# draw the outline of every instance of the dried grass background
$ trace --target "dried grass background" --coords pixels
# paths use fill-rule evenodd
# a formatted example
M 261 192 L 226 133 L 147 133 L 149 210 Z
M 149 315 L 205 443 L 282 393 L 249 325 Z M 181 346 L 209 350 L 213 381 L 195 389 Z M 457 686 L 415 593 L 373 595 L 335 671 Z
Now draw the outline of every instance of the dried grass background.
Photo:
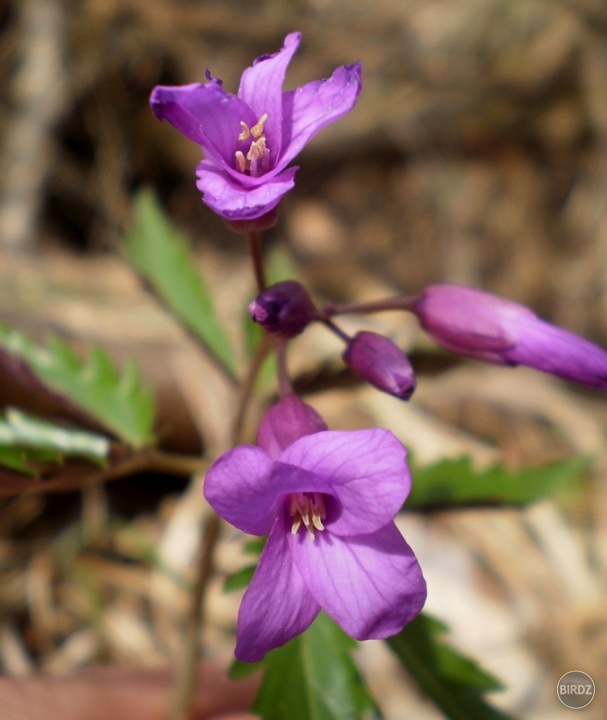
M 290 87 L 330 74 L 337 65 L 362 60 L 365 86 L 354 113 L 323 132 L 300 157 L 297 189 L 285 201 L 282 220 L 270 241 L 287 245 L 320 299 L 370 299 L 394 292 L 413 293 L 432 281 L 463 282 L 519 300 L 551 320 L 607 346 L 607 9 L 602 0 L 219 0 L 0 0 L 0 316 L 36 337 L 58 330 L 82 347 L 93 340 L 107 343 L 118 359 L 134 353 L 157 389 L 166 446 L 194 453 L 212 447 L 226 422 L 221 390 L 201 356 L 142 291 L 119 258 L 120 231 L 129 220 L 132 194 L 141 186 L 154 186 L 174 220 L 194 238 L 201 266 L 214 283 L 225 319 L 239 318 L 252 286 L 245 249 L 201 203 L 192 179 L 200 151 L 150 114 L 146 99 L 153 85 L 201 81 L 207 67 L 235 91 L 241 71 L 257 55 L 278 49 L 286 32 L 302 29 L 305 39 L 287 78 Z M 412 403 L 405 405 L 336 376 L 338 344 L 315 328 L 298 341 L 290 357 L 310 400 L 335 429 L 382 424 L 397 433 L 422 462 L 468 453 L 481 465 L 500 459 L 513 466 L 587 452 L 595 457 L 585 496 L 568 501 L 546 501 L 521 512 L 484 510 L 402 517 L 403 531 L 419 555 L 430 585 L 428 608 L 451 622 L 454 640 L 511 685 L 495 702 L 531 720 L 568 718 L 555 696 L 555 681 L 567 670 L 581 668 L 593 675 L 599 692 L 584 717 L 601 719 L 607 712 L 607 507 L 604 397 L 537 374 L 452 361 L 437 363 L 429 345 L 405 319 L 388 316 L 358 319 L 351 325 L 382 329 L 417 354 L 421 379 Z M 167 477 L 144 477 L 64 497 L 21 496 L 0 504 L 0 666 L 4 673 L 65 672 L 100 663 L 134 666 L 170 663 L 178 652 L 200 521 L 205 512 L 196 478 L 188 485 Z M 390 720 L 436 717 L 379 645 L 368 643 L 360 660 Z M 238 596 L 220 593 L 221 576 L 242 564 L 240 537 L 226 529 L 209 602 L 210 621 L 202 639 L 208 656 L 229 658 Z M 2 379 L 0 400 L 51 412 Z

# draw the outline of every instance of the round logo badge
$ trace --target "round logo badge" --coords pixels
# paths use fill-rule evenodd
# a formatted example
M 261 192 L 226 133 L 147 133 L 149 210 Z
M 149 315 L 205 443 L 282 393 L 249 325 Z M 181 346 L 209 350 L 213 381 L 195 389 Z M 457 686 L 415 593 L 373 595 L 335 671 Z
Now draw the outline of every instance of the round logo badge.
M 566 672 L 559 680 L 557 686 L 557 695 L 561 703 L 566 707 L 572 709 L 580 709 L 586 707 L 593 700 L 595 693 L 595 685 L 593 680 L 587 673 L 577 670 Z

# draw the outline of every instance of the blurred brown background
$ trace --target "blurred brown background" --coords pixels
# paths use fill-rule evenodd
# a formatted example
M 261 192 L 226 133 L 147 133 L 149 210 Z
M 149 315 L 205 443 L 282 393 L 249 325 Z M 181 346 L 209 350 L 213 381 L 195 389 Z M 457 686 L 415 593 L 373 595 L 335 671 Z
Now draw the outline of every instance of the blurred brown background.
M 289 88 L 329 75 L 339 65 L 362 61 L 364 83 L 357 107 L 350 115 L 322 132 L 298 158 L 297 187 L 284 202 L 281 223 L 270 233 L 269 244 L 286 245 L 318 296 L 340 301 L 414 292 L 432 282 L 468 283 L 528 304 L 545 317 L 607 346 L 607 5 L 598 0 L 107 0 L 0 0 L 0 318 L 41 338 L 52 328 L 80 343 L 103 341 L 118 356 L 139 355 L 162 400 L 161 413 L 173 429 L 172 445 L 197 450 L 197 395 L 186 383 L 200 375 L 182 336 L 141 292 L 119 257 L 120 237 L 130 218 L 131 198 L 138 188 L 153 186 L 173 219 L 191 238 L 209 275 L 215 279 L 225 315 L 241 313 L 251 282 L 245 248 L 201 202 L 193 181 L 200 150 L 150 113 L 147 98 L 153 85 L 203 81 L 207 67 L 235 93 L 242 70 L 258 55 L 279 50 L 288 31 L 302 30 L 303 42 L 286 78 Z M 561 673 L 587 663 L 595 674 L 606 666 L 607 493 L 604 482 L 606 414 L 602 397 L 535 374 L 464 364 L 438 369 L 422 356 L 428 346 L 402 319 L 362 320 L 421 351 L 421 383 L 413 402 L 404 409 L 363 389 L 320 391 L 312 400 L 335 428 L 379 423 L 391 428 L 426 461 L 467 452 L 478 461 L 539 462 L 586 451 L 596 456 L 586 495 L 569 506 L 542 505 L 528 514 L 475 511 L 409 523 L 429 576 L 437 569 L 429 607 L 456 625 L 456 633 L 514 687 L 503 702 L 526 718 L 561 718 L 552 687 Z M 155 585 L 142 594 L 119 568 L 87 558 L 108 608 L 102 623 L 91 631 L 86 601 L 75 596 L 73 577 L 36 546 L 7 544 L 1 572 L 12 593 L 0 594 L 0 663 L 5 671 L 68 670 L 100 660 L 134 665 L 170 657 L 183 604 L 160 592 L 160 615 L 154 614 Z M 127 515 L 184 568 L 192 554 L 167 549 L 181 506 L 173 495 L 143 517 L 128 503 Z M 406 717 L 401 676 L 371 649 L 366 660 L 392 719 Z M 28 523 L 45 515 L 45 503 L 28 498 L 17 521 L 13 504 L 0 509 L 0 527 L 24 540 Z M 211 647 L 228 654 L 235 601 L 222 599 L 217 590 Z M 337 347 L 312 335 L 292 362 L 298 372 L 335 359 Z M 46 599 L 32 599 L 20 574 L 24 563 Z M 119 535 L 113 550 L 134 554 L 132 541 Z M 447 566 L 460 568 L 451 585 L 441 579 Z M 434 717 L 422 702 L 407 716 Z M 226 549 L 226 568 L 237 562 Z M 65 595 L 53 596 L 62 581 Z

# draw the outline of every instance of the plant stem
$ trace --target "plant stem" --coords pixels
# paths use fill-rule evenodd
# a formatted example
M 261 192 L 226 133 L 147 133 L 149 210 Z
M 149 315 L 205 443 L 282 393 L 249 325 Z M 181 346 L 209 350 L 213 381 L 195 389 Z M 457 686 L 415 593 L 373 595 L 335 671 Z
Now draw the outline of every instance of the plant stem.
M 213 574 L 215 552 L 220 535 L 221 519 L 212 510 L 205 524 L 201 540 L 196 576 L 192 593 L 190 609 L 185 630 L 186 634 L 174 687 L 169 720 L 192 720 L 193 698 L 197 676 L 198 643 L 205 620 L 204 602 L 209 582 Z M 231 434 L 231 446 L 237 445 L 241 440 L 246 412 L 256 380 L 264 360 L 273 345 L 271 339 L 265 334 L 252 360 L 246 377 L 239 390 L 236 416 L 233 423 Z M 256 283 L 260 293 L 266 286 L 263 254 L 260 232 L 250 232 L 248 238 Z
M 184 644 L 173 692 L 173 702 L 170 714 L 170 720 L 192 720 L 193 699 L 197 674 L 198 647 L 201 629 L 204 625 L 205 617 L 204 600 L 209 581 L 212 576 L 214 568 L 214 553 L 220 535 L 221 519 L 211 510 L 203 530 L 199 552 L 199 560 L 196 573 L 195 583 L 193 588 L 190 609 L 186 624 Z
M 266 281 L 263 254 L 262 237 L 260 232 L 256 231 L 250 231 L 248 234 L 248 240 L 255 278 L 258 290 L 258 292 L 262 292 L 266 287 Z
M 257 348 L 246 376 L 240 387 L 238 401 L 237 405 L 238 409 L 232 428 L 232 436 L 235 446 L 242 438 L 245 417 L 256 379 L 265 359 L 270 351 L 272 346 L 271 339 L 267 333 L 264 333 L 262 340 Z
M 350 342 L 350 337 L 326 316 L 319 314 L 319 321 L 323 323 L 326 327 L 339 337 L 340 339 L 346 343 L 346 344 Z

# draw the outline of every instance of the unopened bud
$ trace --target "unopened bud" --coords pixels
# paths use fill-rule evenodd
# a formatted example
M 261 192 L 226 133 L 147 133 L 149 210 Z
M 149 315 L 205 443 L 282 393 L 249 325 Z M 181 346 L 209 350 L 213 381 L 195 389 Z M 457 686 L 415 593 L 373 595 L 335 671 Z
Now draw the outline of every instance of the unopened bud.
M 342 357 L 345 363 L 358 375 L 380 390 L 404 400 L 408 399 L 415 389 L 416 381 L 413 369 L 408 358 L 398 346 L 386 337 L 373 332 L 359 332 L 349 341 L 348 346 Z
M 423 329 L 446 349 L 456 353 L 495 363 L 514 366 L 521 364 L 586 385 L 607 389 L 607 352 L 586 340 L 539 318 L 530 309 L 516 303 L 469 287 L 453 285 L 435 285 L 427 288 L 413 301 L 411 309 L 417 316 Z
M 294 395 L 289 395 L 280 400 L 266 411 L 259 425 L 257 436 L 257 444 L 272 457 L 277 457 L 288 447 L 301 437 L 328 429 L 321 417 L 313 408 Z
M 306 289 L 299 282 L 291 280 L 278 283 L 267 288 L 249 305 L 248 310 L 253 320 L 272 333 L 277 333 L 287 338 L 291 338 L 301 333 L 317 316 L 317 310 Z

